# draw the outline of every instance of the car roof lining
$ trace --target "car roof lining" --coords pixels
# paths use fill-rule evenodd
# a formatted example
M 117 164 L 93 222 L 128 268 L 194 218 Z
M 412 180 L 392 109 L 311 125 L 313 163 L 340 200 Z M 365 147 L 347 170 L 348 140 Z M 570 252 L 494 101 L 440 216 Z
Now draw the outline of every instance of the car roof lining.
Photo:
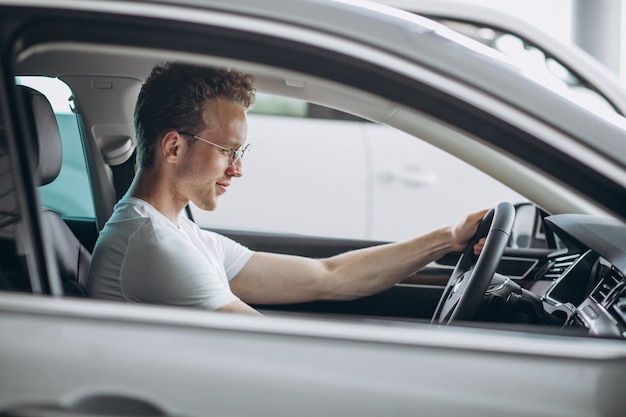
M 141 84 L 154 65 L 164 62 L 163 57 L 170 61 L 178 61 L 218 67 L 234 68 L 254 74 L 258 92 L 299 99 L 350 113 L 368 120 L 388 125 L 406 132 L 461 158 L 487 174 L 509 172 L 500 181 L 533 201 L 546 201 L 542 196 L 558 194 L 564 197 L 554 207 L 543 207 L 550 212 L 563 212 L 607 214 L 572 192 L 538 174 L 521 162 L 496 151 L 465 132 L 434 119 L 430 116 L 364 91 L 317 77 L 280 68 L 228 58 L 192 53 L 145 48 L 99 45 L 95 54 L 92 44 L 73 42 L 51 42 L 33 46 L 19 54 L 15 69 L 18 75 L 44 75 L 67 79 L 78 75 L 99 78 L 127 78 Z M 469 140 L 473 142 L 472 147 L 463 145 Z M 132 113 L 127 116 L 132 123 Z M 88 114 L 91 109 L 84 109 Z

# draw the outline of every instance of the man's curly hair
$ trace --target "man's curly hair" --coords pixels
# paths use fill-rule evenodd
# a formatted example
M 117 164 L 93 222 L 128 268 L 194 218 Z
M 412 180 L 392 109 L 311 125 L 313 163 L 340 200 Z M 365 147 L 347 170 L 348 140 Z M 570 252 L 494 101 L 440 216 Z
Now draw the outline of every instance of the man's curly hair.
M 205 119 L 205 110 L 207 102 L 214 99 L 222 99 L 236 103 L 246 110 L 252 105 L 255 97 L 254 80 L 253 76 L 236 71 L 195 66 L 177 63 L 167 63 L 155 67 L 141 88 L 135 108 L 134 117 L 137 141 L 137 162 L 140 167 L 153 168 L 155 153 L 155 145 L 160 137 L 170 129 L 195 133 L 206 128 L 213 122 Z

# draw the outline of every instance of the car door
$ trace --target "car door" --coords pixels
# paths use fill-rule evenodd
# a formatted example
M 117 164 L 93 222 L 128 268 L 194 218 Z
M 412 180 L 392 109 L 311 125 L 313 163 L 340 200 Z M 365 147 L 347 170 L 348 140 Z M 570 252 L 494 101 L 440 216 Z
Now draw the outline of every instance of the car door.
M 212 314 L 199 310 L 36 295 L 42 293 L 61 294 L 44 286 L 54 287 L 55 274 L 46 263 L 46 238 L 40 229 L 36 191 L 30 176 L 28 138 L 19 101 L 0 88 L 3 116 L 10 113 L 12 124 L 2 120 L 0 135 L 0 160 L 4 168 L 0 176 L 0 235 L 17 250 L 15 258 L 3 251 L 0 267 L 0 416 L 73 416 L 132 415 L 177 416 L 233 415 L 302 416 L 324 413 L 336 416 L 381 415 L 392 409 L 401 415 L 411 415 L 426 404 L 438 415 L 482 415 L 504 412 L 519 392 L 507 383 L 511 371 L 554 374 L 548 384 L 581 371 L 579 366 L 571 366 L 578 358 L 571 352 L 564 367 L 564 358 L 519 356 L 512 362 L 509 351 L 466 349 L 473 339 L 462 329 L 430 329 L 404 325 L 382 326 L 374 322 L 250 316 Z M 462 382 L 475 377 L 475 367 L 486 373 L 486 383 L 500 388 L 497 395 L 507 400 L 494 405 L 491 394 L 481 396 L 482 387 Z M 584 373 L 590 381 L 615 366 L 614 359 L 588 365 Z M 446 387 L 441 392 L 465 392 L 472 398 L 469 402 L 464 395 L 452 401 L 447 394 L 433 398 L 429 390 L 435 380 Z M 508 335 L 499 335 L 503 340 L 490 336 L 492 346 L 508 346 Z M 549 340 L 550 349 L 563 353 L 569 345 Z M 527 412 L 532 415 L 536 407 L 550 407 L 554 401 L 551 396 Z M 524 394 L 545 398 L 532 384 Z M 26 277 L 29 288 L 8 287 Z M 536 341 L 535 349 L 547 349 L 547 342 Z M 568 385 L 558 390 L 562 395 L 573 389 Z M 20 259 L 19 269 L 6 262 Z M 468 351 L 462 358 L 458 351 Z M 446 380 L 440 379 L 444 369 Z
M 254 2 L 248 2 L 249 14 L 227 8 L 247 4 L 227 2 L 196 10 L 191 4 L 91 2 L 38 3 L 13 2 L 0 8 L 2 57 L 0 95 L 2 124 L 7 127 L 8 146 L 2 148 L 3 166 L 1 206 L 8 225 L 21 225 L 19 230 L 6 231 L 24 262 L 31 289 L 27 295 L 0 290 L 0 414 L 11 416 L 81 415 L 258 416 L 363 416 L 398 415 L 533 416 L 549 414 L 565 416 L 620 415 L 625 366 L 623 341 L 586 339 L 517 331 L 427 325 L 402 321 L 324 319 L 317 317 L 247 317 L 186 309 L 64 298 L 51 261 L 51 249 L 39 223 L 39 202 L 32 176 L 23 111 L 13 89 L 14 53 L 22 51 L 20 64 L 32 59 L 53 69 L 64 63 L 82 64 L 98 72 L 132 59 L 132 68 L 158 59 L 183 56 L 191 60 L 223 64 L 222 57 L 258 69 L 261 61 L 274 54 L 276 70 L 290 71 L 295 63 L 325 71 L 330 67 L 353 79 L 351 52 L 359 45 L 350 43 L 334 65 L 327 65 L 328 53 L 307 55 L 322 47 L 308 40 L 319 33 L 290 23 L 286 32 L 279 24 L 278 11 L 267 10 L 269 18 L 255 17 Z M 402 85 L 403 76 L 390 69 L 370 74 L 371 62 L 360 68 L 377 86 L 414 88 L 416 81 Z M 531 139 L 505 122 L 478 118 L 477 122 L 497 133 L 510 133 L 514 139 Z M 312 7 L 326 17 L 342 12 L 333 2 L 294 2 L 296 8 Z M 445 109 L 460 113 L 473 106 L 450 98 Z M 432 98 L 422 90 L 410 91 L 407 98 Z M 383 108 L 387 99 L 377 97 L 371 103 Z M 293 48 L 294 37 L 298 37 L 307 48 Z M 263 30 L 263 37 L 247 30 Z M 347 40 L 333 36 L 338 45 Z M 351 88 L 341 90 L 348 96 Z

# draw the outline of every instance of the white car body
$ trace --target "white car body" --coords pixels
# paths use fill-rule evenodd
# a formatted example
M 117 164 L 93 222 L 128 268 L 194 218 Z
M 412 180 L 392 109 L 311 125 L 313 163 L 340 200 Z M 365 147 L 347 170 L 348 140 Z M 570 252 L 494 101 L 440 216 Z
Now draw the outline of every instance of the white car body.
M 625 336 L 602 333 L 599 323 L 619 330 L 618 317 L 602 308 L 597 321 L 570 305 L 551 305 L 580 320 L 573 334 L 559 326 L 542 331 L 522 325 L 468 323 L 464 326 L 433 325 L 424 320 L 267 312 L 266 318 L 218 314 L 176 307 L 136 305 L 63 297 L 59 270 L 53 260 L 52 238 L 43 232 L 26 139 L 23 103 L 16 98 L 13 76 L 58 76 L 72 88 L 83 124 L 97 227 L 103 224 L 116 201 L 106 157 L 133 141 L 132 112 L 137 91 L 152 66 L 163 59 L 240 68 L 256 75 L 260 92 L 311 101 L 386 125 L 458 157 L 491 176 L 549 213 L 609 217 L 622 226 L 626 218 L 626 124 L 621 116 L 591 113 L 564 98 L 566 90 L 548 89 L 495 52 L 426 19 L 374 4 L 351 1 L 208 0 L 192 2 L 0 0 L 3 120 L 10 139 L 4 180 L 13 187 L 7 194 L 20 208 L 19 234 L 33 290 L 31 295 L 0 290 L 0 413 L 15 416 L 96 415 L 249 416 L 453 416 L 617 416 L 625 414 L 622 396 L 626 372 Z M 276 182 L 260 184 L 262 197 L 272 199 L 281 191 L 270 188 L 291 174 L 281 168 L 271 178 Z M 471 180 L 453 202 L 475 197 L 485 190 L 471 188 Z M 359 138 L 336 151 L 335 157 L 358 147 Z M 425 291 L 424 286 L 400 283 L 397 290 Z M 553 287 L 565 275 L 536 283 Z M 625 249 L 623 237 L 612 242 L 617 252 Z M 545 254 L 538 248 L 530 248 L 524 255 Z M 262 129 L 260 122 L 250 118 L 251 128 Z M 390 156 L 401 169 L 397 151 Z M 431 182 L 426 174 L 413 180 Z

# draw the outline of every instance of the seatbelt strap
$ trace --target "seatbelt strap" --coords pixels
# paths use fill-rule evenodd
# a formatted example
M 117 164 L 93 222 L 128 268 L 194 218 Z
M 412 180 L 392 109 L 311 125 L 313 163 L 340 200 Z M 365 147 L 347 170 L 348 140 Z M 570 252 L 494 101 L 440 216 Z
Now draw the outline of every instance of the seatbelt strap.
M 126 161 L 121 164 L 113 166 L 110 166 L 113 176 L 113 182 L 117 200 L 121 199 L 128 189 L 135 175 L 136 148 L 130 157 Z

